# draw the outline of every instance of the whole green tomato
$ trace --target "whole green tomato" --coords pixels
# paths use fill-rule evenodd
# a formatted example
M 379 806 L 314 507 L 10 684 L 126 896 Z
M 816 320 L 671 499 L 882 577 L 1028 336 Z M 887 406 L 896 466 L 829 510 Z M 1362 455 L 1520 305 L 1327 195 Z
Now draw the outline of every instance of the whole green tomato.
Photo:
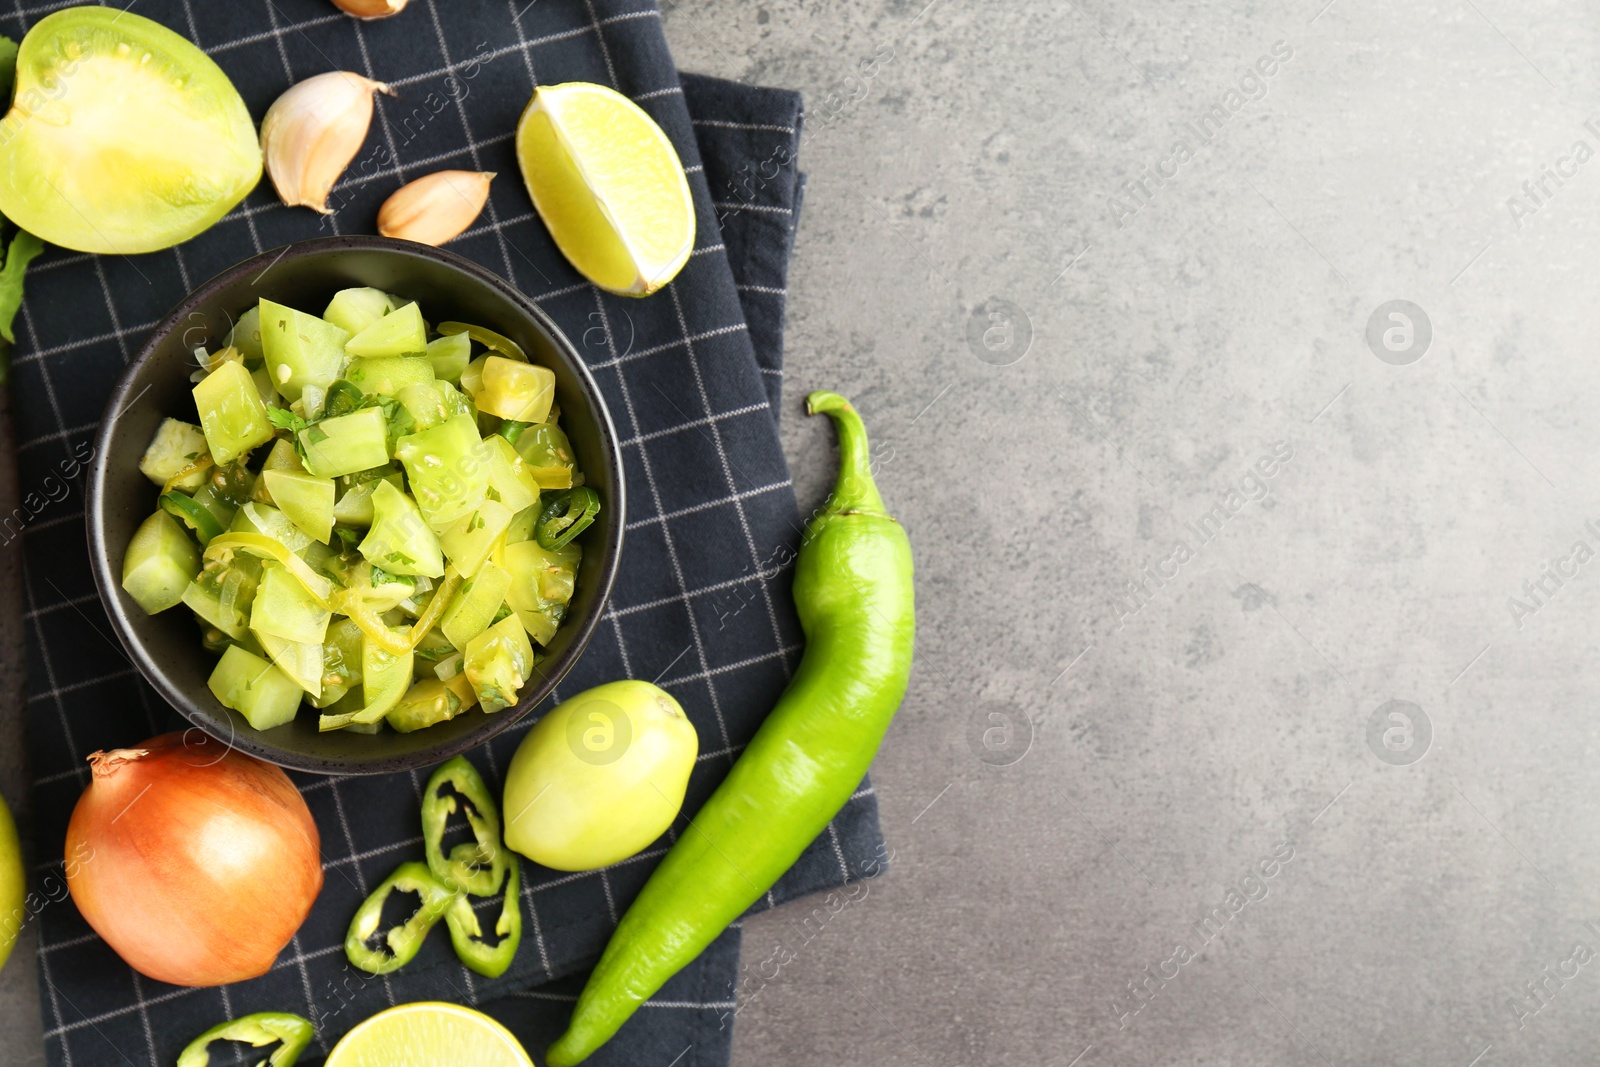
M 503 799 L 504 839 L 509 847 L 545 867 L 568 871 L 590 870 L 612 864 L 640 852 L 664 833 L 680 810 L 698 750 L 698 734 L 675 699 L 649 682 L 627 680 L 604 684 L 566 700 L 546 714 L 524 737 L 508 769 Z
M 13 948 L 25 917 L 26 878 L 16 826 L 9 810 L 0 799 L 0 967 L 3 967 Z

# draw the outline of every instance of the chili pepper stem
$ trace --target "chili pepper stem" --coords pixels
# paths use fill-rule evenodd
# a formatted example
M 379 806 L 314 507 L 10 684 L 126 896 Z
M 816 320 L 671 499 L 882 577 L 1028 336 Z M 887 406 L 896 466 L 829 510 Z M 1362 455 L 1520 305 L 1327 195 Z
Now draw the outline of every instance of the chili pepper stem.
M 826 414 L 833 419 L 838 436 L 840 457 L 839 471 L 834 488 L 824 509 L 825 514 L 866 513 L 887 516 L 886 508 L 872 478 L 870 446 L 865 428 L 858 414 L 847 399 L 833 392 L 815 391 L 807 396 L 807 411 L 809 415 Z

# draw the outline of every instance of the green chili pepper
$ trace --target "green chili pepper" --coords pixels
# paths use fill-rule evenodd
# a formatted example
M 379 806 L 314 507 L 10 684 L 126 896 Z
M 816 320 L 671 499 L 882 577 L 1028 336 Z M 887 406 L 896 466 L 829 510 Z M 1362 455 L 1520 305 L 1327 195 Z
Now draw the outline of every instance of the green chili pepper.
M 808 396 L 808 412 L 829 414 L 838 426 L 841 462 L 835 489 L 823 511 L 809 523 L 796 563 L 792 590 L 808 646 L 791 683 L 725 779 L 663 859 L 621 921 L 580 996 L 568 1029 L 546 1052 L 549 1067 L 573 1067 L 600 1047 L 665 981 L 693 959 L 772 886 L 826 826 L 859 785 L 905 692 L 912 659 L 914 624 L 911 549 L 904 531 L 886 512 L 871 475 L 867 437 L 858 415 L 843 397 L 819 391 Z
M 276 1012 L 259 1012 L 213 1026 L 193 1040 L 179 1055 L 176 1067 L 208 1067 L 210 1060 L 209 1046 L 216 1041 L 242 1041 L 258 1048 L 277 1042 L 282 1044 L 256 1067 L 291 1067 L 314 1037 L 313 1024 L 308 1020 L 295 1014 Z
M 502 437 L 509 443 L 514 444 L 520 436 L 532 423 L 508 419 L 503 421 L 497 432 Z
M 415 957 L 431 928 L 444 916 L 457 894 L 433 876 L 427 865 L 412 861 L 401 864 L 362 904 L 351 922 L 345 943 L 347 957 L 353 966 L 372 974 L 386 974 L 399 969 Z M 416 892 L 422 898 L 419 908 L 406 922 L 387 931 L 384 936 L 385 948 L 374 948 L 368 943 L 378 931 L 384 904 L 390 892 Z
M 421 812 L 424 842 L 428 867 L 436 879 L 451 888 L 478 896 L 491 896 L 498 892 L 508 867 L 507 852 L 502 846 L 499 813 L 486 784 L 471 763 L 463 757 L 457 755 L 434 770 L 423 796 Z M 446 857 L 441 849 L 448 817 L 458 810 L 458 799 L 476 840 L 457 844 Z M 455 794 L 442 796 L 440 791 L 446 783 L 454 787 Z
M 591 525 L 601 506 L 600 499 L 596 491 L 588 487 L 576 487 L 557 494 L 543 508 L 536 526 L 535 539 L 541 547 L 551 550 L 564 548 L 579 534 Z
M 482 931 L 470 896 L 460 895 L 455 898 L 445 916 L 454 949 L 463 963 L 476 972 L 490 978 L 498 977 L 508 969 L 520 944 L 522 928 L 519 862 L 508 850 L 509 872 L 500 914 L 493 931 L 501 938 L 493 947 L 482 940 Z
M 221 523 L 204 507 L 190 496 L 180 492 L 173 491 L 162 494 L 157 502 L 161 508 L 182 522 L 195 532 L 202 545 L 210 544 L 211 539 L 224 532 Z
M 365 406 L 365 395 L 358 386 L 344 379 L 337 379 L 329 386 L 324 402 L 324 417 L 329 417 L 347 414 Z

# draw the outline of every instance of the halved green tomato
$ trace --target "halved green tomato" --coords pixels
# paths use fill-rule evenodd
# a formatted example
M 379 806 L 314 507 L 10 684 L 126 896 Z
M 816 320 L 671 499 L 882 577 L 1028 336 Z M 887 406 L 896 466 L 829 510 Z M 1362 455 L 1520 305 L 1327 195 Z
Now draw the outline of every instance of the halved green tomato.
M 246 105 L 223 71 L 192 43 L 156 22 L 117 8 L 82 6 L 56 12 L 39 21 L 23 39 L 17 58 L 15 93 L 11 109 L 0 122 L 0 213 L 52 244 L 91 253 L 139 253 L 163 249 L 193 237 L 219 220 L 259 182 L 262 153 Z

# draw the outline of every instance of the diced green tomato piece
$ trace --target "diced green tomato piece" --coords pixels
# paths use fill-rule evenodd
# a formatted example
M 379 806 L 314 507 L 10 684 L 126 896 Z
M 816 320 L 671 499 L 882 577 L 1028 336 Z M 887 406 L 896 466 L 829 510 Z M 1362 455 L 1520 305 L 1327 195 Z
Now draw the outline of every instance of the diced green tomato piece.
M 441 681 L 434 677 L 416 682 L 404 695 L 401 700 L 386 716 L 387 723 L 398 732 L 408 733 L 451 719 L 462 711 L 462 701 Z
M 233 644 L 223 654 L 208 681 L 208 686 L 219 702 L 240 712 L 255 730 L 266 730 L 292 722 L 304 694 L 302 689 L 282 671 L 271 663 Z
M 355 715 L 353 721 L 361 723 L 377 722 L 397 705 L 412 684 L 413 654 L 409 651 L 397 656 L 384 651 L 368 637 L 363 642 L 362 662 L 363 678 L 362 685 L 363 709 Z
M 242 314 L 231 330 L 226 340 L 226 345 L 235 348 L 240 354 L 247 368 L 253 371 L 264 366 L 264 355 L 260 327 L 260 313 L 259 306 L 253 305 Z
M 553 423 L 544 423 L 524 430 L 515 444 L 516 451 L 524 460 L 530 473 L 541 489 L 565 489 L 572 487 L 574 468 L 573 454 L 570 443 L 564 431 Z
M 301 399 L 303 389 L 310 384 L 324 391 L 340 376 L 345 362 L 344 345 L 349 338 L 347 331 L 318 317 L 263 299 L 259 304 L 260 326 L 266 370 L 278 393 L 291 402 Z
M 503 534 L 515 514 L 498 501 L 485 499 L 474 512 L 459 519 L 439 536 L 440 547 L 445 556 L 463 577 L 470 577 L 476 573 L 488 557 L 496 541 Z
M 351 721 L 342 727 L 346 732 L 360 734 L 376 734 L 382 731 L 383 724 L 381 720 L 376 722 L 366 723 Z
M 489 491 L 515 514 L 539 500 L 540 487 L 529 467 L 511 443 L 497 434 L 485 439 L 491 454 L 488 472 Z
M 311 474 L 284 470 L 264 470 L 262 477 L 277 506 L 286 518 L 303 533 L 317 541 L 326 543 L 331 539 L 334 521 L 335 490 L 332 478 L 319 478 Z
M 264 366 L 264 352 L 260 329 L 260 310 L 258 305 L 253 305 L 242 313 L 229 332 L 224 341 L 224 347 L 236 350 L 248 370 L 254 371 Z
M 475 509 L 485 498 L 488 482 L 488 447 L 480 437 L 475 420 L 470 415 L 462 414 L 453 417 L 438 425 L 400 438 L 394 455 L 405 467 L 409 484 L 418 506 L 430 525 L 441 530 Z
M 459 382 L 462 391 L 470 397 L 474 397 L 483 387 L 483 369 L 486 364 L 490 354 L 486 353 L 473 358 L 462 372 Z
M 318 477 L 332 477 L 349 474 L 386 464 L 389 460 L 387 426 L 383 411 L 378 408 L 366 408 L 345 415 L 323 420 L 299 432 L 299 436 L 307 470 Z
M 461 653 L 456 653 L 457 668 L 454 674 L 441 680 L 458 698 L 461 702 L 461 710 L 465 711 L 477 705 L 478 701 L 477 695 L 459 662 L 465 659 Z
M 226 464 L 272 438 L 273 427 L 249 373 L 240 362 L 224 361 L 193 388 L 193 393 L 208 450 L 216 464 Z
M 570 600 L 575 584 L 575 572 L 581 557 L 581 546 L 574 544 L 554 550 L 544 548 L 535 541 L 529 540 L 506 546 L 500 557 L 502 564 L 512 577 L 512 587 L 507 599 L 513 608 L 540 609 L 540 601 L 564 604 Z
M 172 487 L 192 494 L 204 484 L 208 471 L 204 466 L 193 470 L 208 453 L 208 446 L 202 430 L 198 427 L 177 419 L 167 418 L 161 423 L 141 459 L 138 468 L 151 482 L 165 489 L 171 481 Z M 182 475 L 181 479 L 172 481 Z
M 304 471 L 305 468 L 292 442 L 286 438 L 278 438 L 273 444 L 263 464 L 263 470 Z
M 534 534 L 541 511 L 541 506 L 537 499 L 532 505 L 516 513 L 505 534 L 505 544 L 509 545 L 532 539 Z
M 428 383 L 406 385 L 395 396 L 411 416 L 418 430 L 429 428 L 460 414 L 474 415 L 476 410 L 454 385 L 445 381 L 436 380 Z
M 533 670 L 533 653 L 527 634 L 516 616 L 508 616 L 471 640 L 464 650 L 465 673 L 485 712 L 495 712 L 516 703 L 518 693 Z
M 541 608 L 534 610 L 523 608 L 514 609 L 514 614 L 530 638 L 542 646 L 548 646 L 559 629 L 564 617 L 561 607 L 552 603 L 544 602 Z
M 281 399 L 273 385 L 264 365 L 250 371 L 251 379 L 255 386 L 257 393 L 264 405 L 278 403 Z
M 333 515 L 335 520 L 340 523 L 359 526 L 370 526 L 373 516 L 371 497 L 378 482 L 364 482 L 350 488 L 340 497 L 334 506 Z
M 174 491 L 162 494 L 158 499 L 160 508 L 178 520 L 182 525 L 193 533 L 202 546 L 223 532 L 223 527 L 209 510 L 184 493 Z
M 358 625 L 348 618 L 336 618 L 330 625 L 322 647 L 323 671 L 321 682 L 321 695 L 310 700 L 315 707 L 326 708 L 360 686 L 363 635 Z
M 365 357 L 353 359 L 346 369 L 345 379 L 358 387 L 365 394 L 378 394 L 394 397 L 404 386 L 431 383 L 434 379 L 432 364 L 424 356 Z
M 269 634 L 294 642 L 322 644 L 331 618 L 329 610 L 319 606 L 312 595 L 299 580 L 282 565 L 274 561 L 265 561 L 263 565 L 261 582 L 255 596 L 250 615 L 250 627 L 259 638 Z
M 426 354 L 433 364 L 436 378 L 458 384 L 463 372 L 471 360 L 471 342 L 468 334 L 460 333 L 439 337 L 427 343 Z
M 536 365 L 517 361 L 497 355 L 490 355 L 482 368 L 481 387 L 474 396 L 474 403 L 482 411 L 502 418 L 528 423 L 543 423 L 548 416 L 554 397 L 555 376 L 549 369 Z
M 312 544 L 312 537 L 299 529 L 278 507 L 251 501 L 239 509 L 229 527 L 230 532 L 261 534 L 276 541 L 295 554 L 300 555 Z
M 255 635 L 273 663 L 312 698 L 319 697 L 322 689 L 324 668 L 324 645 L 320 643 L 287 641 L 272 634 L 260 633 Z
M 179 521 L 165 511 L 156 511 L 140 525 L 127 546 L 123 563 L 122 587 L 149 615 L 161 612 L 182 601 L 184 591 L 200 571 L 200 552 Z
M 379 288 L 362 287 L 341 290 L 337 292 L 321 316 L 353 336 L 380 320 L 393 309 L 389 296 Z
M 390 312 L 344 342 L 345 351 L 352 357 L 385 357 L 425 353 L 427 346 L 427 328 L 418 304 L 412 303 Z
M 470 641 L 489 627 L 511 585 L 511 576 L 493 563 L 485 562 L 473 577 L 462 585 L 440 618 L 440 628 L 445 638 L 457 649 L 464 649 Z
M 446 321 L 439 324 L 437 332 L 442 335 L 465 334 L 485 347 L 521 362 L 527 362 L 527 357 L 521 347 L 503 335 L 484 327 L 452 321 Z
M 374 517 L 370 530 L 357 548 L 375 567 L 394 574 L 440 577 L 444 574 L 444 562 L 438 539 L 413 500 L 385 480 L 376 484 L 372 497 Z

